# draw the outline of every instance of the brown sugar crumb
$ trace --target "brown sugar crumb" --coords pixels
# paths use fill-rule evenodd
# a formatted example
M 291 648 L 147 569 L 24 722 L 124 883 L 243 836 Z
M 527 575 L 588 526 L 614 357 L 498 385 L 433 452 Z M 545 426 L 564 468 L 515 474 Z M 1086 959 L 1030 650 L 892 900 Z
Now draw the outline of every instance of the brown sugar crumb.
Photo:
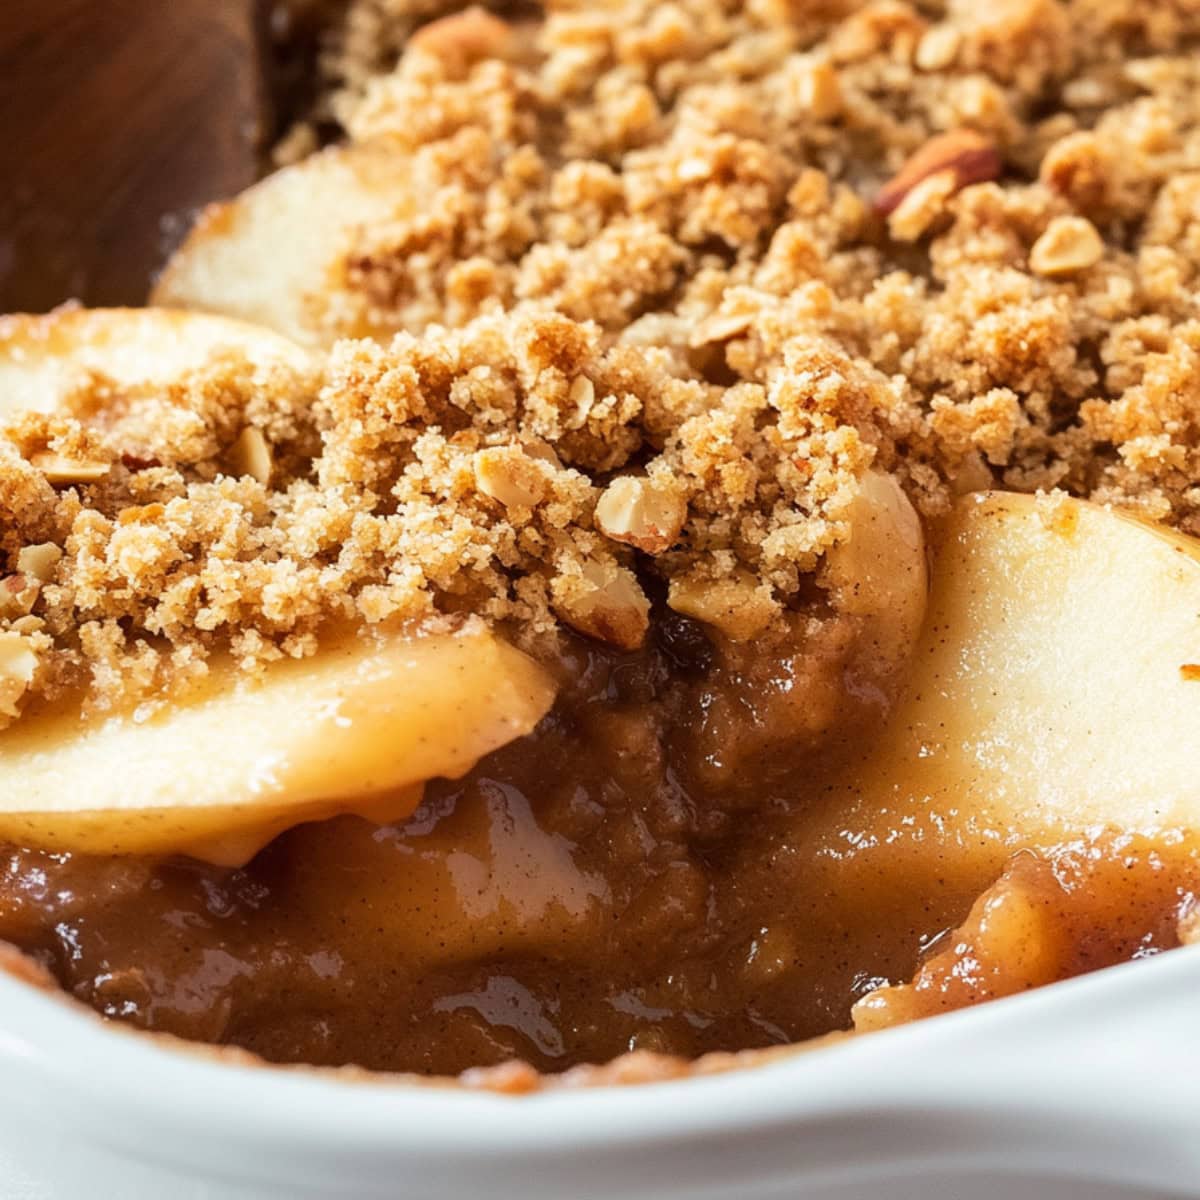
M 764 625 L 783 616 L 789 596 L 842 532 L 840 515 L 872 455 L 872 430 L 843 392 L 856 386 L 851 366 L 815 341 L 790 377 L 726 388 L 704 380 L 682 357 L 610 341 L 595 326 L 550 313 L 516 312 L 380 343 L 340 342 L 314 375 L 285 372 L 270 379 L 236 356 L 172 383 L 166 401 L 81 393 L 72 401 L 80 414 L 104 403 L 113 416 L 85 427 L 76 416 L 29 414 L 7 429 L 10 464 L 1 498 L 9 559 L 45 576 L 30 596 L 25 574 L 14 577 L 6 713 L 28 694 L 85 686 L 95 710 L 132 703 L 196 678 L 213 652 L 231 652 L 250 670 L 278 657 L 312 653 L 322 626 L 331 621 L 438 623 L 470 612 L 507 626 L 520 643 L 534 650 L 556 636 L 560 622 L 623 649 L 640 646 L 649 625 L 648 578 L 698 570 L 714 581 L 749 569 L 762 579 L 757 606 Z M 35 463 L 43 445 L 100 460 L 106 472 L 55 490 Z M 131 442 L 161 465 L 134 471 L 122 465 L 117 448 Z
M 20 418 L 0 441 L 0 628 L 40 642 L 26 697 L 85 686 L 101 710 L 198 676 L 213 653 L 230 651 L 252 671 L 277 656 L 310 654 L 327 622 L 448 621 L 476 611 L 533 648 L 565 623 L 621 646 L 638 643 L 652 603 L 700 614 L 732 638 L 777 628 L 803 603 L 867 468 L 894 472 L 924 516 L 941 514 L 958 494 L 992 486 L 1083 496 L 1200 534 L 1200 281 L 1198 17 L 1185 6 L 1126 0 L 1009 0 L 995 5 L 868 2 L 722 4 L 719 0 L 475 8 L 436 0 L 355 0 L 331 6 L 317 119 L 402 158 L 419 207 L 398 205 L 396 219 L 351 229 L 329 279 L 327 353 L 309 374 L 258 371 L 236 356 L 132 396 L 92 379 L 58 415 Z M 16 561 L 25 546 L 61 549 L 47 579 L 28 584 Z M 314 143 L 295 133 L 289 158 Z

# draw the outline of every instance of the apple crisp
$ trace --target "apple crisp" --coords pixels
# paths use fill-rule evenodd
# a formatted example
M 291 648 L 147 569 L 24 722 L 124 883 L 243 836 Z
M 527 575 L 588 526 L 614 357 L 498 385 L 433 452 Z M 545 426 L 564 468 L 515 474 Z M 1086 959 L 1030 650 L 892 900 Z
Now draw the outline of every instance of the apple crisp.
M 0 318 L 0 714 L 10 755 L 32 754 L 20 731 L 83 709 L 82 729 L 161 730 L 198 695 L 260 683 L 357 638 L 400 663 L 407 640 L 442 639 L 461 676 L 439 692 L 448 713 L 472 687 L 462 639 L 495 635 L 520 655 L 494 660 L 456 753 L 342 789 L 357 799 L 225 830 L 194 818 L 173 841 L 0 817 L 0 931 L 106 1016 L 283 1060 L 447 1074 L 519 1060 L 543 1072 L 650 1050 L 628 1074 L 672 1073 L 674 1058 L 775 1046 L 854 1026 L 863 1030 L 1017 991 L 1188 941 L 1200 882 L 1200 800 L 1173 748 L 1191 738 L 1200 494 L 1200 98 L 1200 11 L 1169 0 L 874 0 L 643 0 L 465 8 L 430 0 L 293 5 L 326 20 L 320 100 L 279 146 L 280 172 L 202 216 L 157 283 L 135 346 L 128 311 Z M 1073 733 L 1119 743 L 1139 713 L 1059 711 L 1056 699 L 1086 678 L 1085 696 L 1139 694 L 1174 716 L 1146 735 L 1163 753 L 1124 792 Z M 1116 617 L 1157 633 L 1140 669 L 1089 675 L 1123 637 Z M 399 758 L 440 737 L 417 688 L 397 713 Z M 192 337 L 202 349 L 151 363 L 147 347 Z M 521 1091 L 537 1079 L 512 1065 L 484 1081 Z M 1112 577 L 1112 563 L 1138 564 L 1137 588 Z M 1040 779 L 1059 768 L 1070 784 L 1043 796 Z M 195 309 L 224 319 L 197 333 Z

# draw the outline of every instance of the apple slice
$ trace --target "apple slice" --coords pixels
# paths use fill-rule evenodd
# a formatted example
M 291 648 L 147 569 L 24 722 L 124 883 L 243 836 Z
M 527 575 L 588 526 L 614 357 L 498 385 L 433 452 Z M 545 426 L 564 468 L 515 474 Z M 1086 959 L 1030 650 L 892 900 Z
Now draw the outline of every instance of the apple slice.
M 1189 664 L 1200 664 L 1200 542 L 1079 501 L 1052 502 L 1011 493 L 967 497 L 943 532 L 929 611 L 905 698 L 879 744 L 848 780 L 851 808 L 866 822 L 885 810 L 890 824 L 907 817 L 929 833 L 933 822 L 963 838 L 973 829 L 1010 844 L 1049 846 L 1069 836 L 1111 824 L 1132 833 L 1152 834 L 1175 828 L 1200 828 L 1200 684 Z
M 835 1014 L 859 972 L 897 980 L 912 974 L 920 938 L 960 924 L 975 898 L 996 880 L 1010 856 L 1021 848 L 1048 851 L 1108 827 L 1167 846 L 1200 830 L 1200 684 L 1185 667 L 1200 663 L 1200 543 L 1080 501 L 1054 502 L 1009 493 L 965 497 L 939 532 L 929 605 L 905 687 L 890 719 L 829 782 L 779 816 L 770 815 L 780 847 L 774 866 L 778 905 L 809 914 L 798 957 L 823 964 L 821 980 Z
M 229 202 L 208 207 L 164 269 L 152 293 L 151 303 L 220 313 L 266 325 L 302 344 L 323 345 L 339 336 L 363 332 L 328 319 L 328 295 L 337 288 L 337 267 L 353 228 L 369 222 L 384 222 L 410 214 L 414 208 L 407 155 L 386 143 L 368 143 L 334 147 L 273 174 Z
M 226 318 L 161 309 L 64 309 L 43 315 L 18 314 L 0 317 L 0 418 L 24 411 L 50 412 L 59 407 L 64 397 L 91 372 L 101 373 L 121 387 L 173 379 L 205 365 L 224 348 L 238 350 L 257 366 L 302 369 L 308 364 L 308 352 L 270 330 Z
M 832 862 L 877 857 L 880 886 L 896 886 L 896 869 L 884 871 L 883 858 L 929 857 L 945 878 L 969 876 L 982 887 L 994 877 L 1007 854 L 1018 847 L 1051 848 L 1068 838 L 1108 826 L 1150 835 L 1177 828 L 1200 829 L 1200 780 L 1195 751 L 1200 742 L 1200 685 L 1187 666 L 1200 663 L 1200 541 L 1086 503 L 991 493 L 964 498 L 941 532 L 927 616 L 902 700 L 880 737 L 806 818 L 805 838 Z
M 81 727 L 74 710 L 28 715 L 0 734 L 0 839 L 39 848 L 107 854 L 184 852 L 229 866 L 243 862 L 277 833 L 292 825 L 346 812 L 392 821 L 409 814 L 419 800 L 421 784 L 433 776 L 461 776 L 484 754 L 530 731 L 553 701 L 553 686 L 537 663 L 490 633 L 474 630 L 451 635 L 383 638 L 347 637 L 308 659 L 279 663 L 256 685 L 237 678 L 232 667 L 216 668 L 202 691 L 142 723 L 129 716 Z

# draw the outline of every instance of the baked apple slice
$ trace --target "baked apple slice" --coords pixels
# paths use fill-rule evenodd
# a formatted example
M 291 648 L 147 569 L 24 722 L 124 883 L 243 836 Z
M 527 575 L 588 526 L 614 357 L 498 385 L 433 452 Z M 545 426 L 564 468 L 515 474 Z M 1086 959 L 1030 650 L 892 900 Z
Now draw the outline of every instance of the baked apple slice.
M 942 536 L 929 612 L 905 699 L 881 742 L 856 773 L 851 785 L 861 814 L 884 803 L 896 817 L 901 809 L 926 822 L 934 815 L 954 827 L 996 831 L 1006 842 L 1043 846 L 1103 824 L 1142 834 L 1200 826 L 1200 678 L 1200 541 L 1079 501 L 1052 501 L 1014 494 L 990 494 L 964 501 Z
M 59 407 L 65 397 L 95 372 L 124 387 L 175 378 L 202 367 L 224 348 L 242 352 L 254 365 L 265 368 L 280 366 L 301 370 L 308 364 L 308 353 L 271 330 L 227 318 L 161 309 L 65 309 L 42 315 L 19 314 L 0 317 L 0 418 L 24 411 L 50 412 Z
M 1140 838 L 1175 859 L 1200 844 L 1200 681 L 1190 666 L 1200 663 L 1200 542 L 1090 504 L 1007 494 L 986 494 L 964 498 L 931 540 L 936 548 L 928 607 L 900 696 L 885 726 L 845 748 L 846 764 L 787 811 L 767 815 L 779 847 L 771 861 L 775 905 L 807 915 L 802 932 L 791 931 L 788 955 L 821 965 L 813 983 L 827 999 L 832 1020 L 844 1020 L 844 1000 L 881 981 L 911 978 L 925 937 L 960 926 L 976 898 L 996 881 L 1015 852 L 1028 848 L 1050 858 L 1061 847 L 1094 845 L 1098 837 Z M 733 860 L 728 874 L 762 868 Z
M 332 147 L 297 164 L 278 171 L 229 202 L 210 206 L 167 264 L 150 296 L 153 304 L 215 312 L 262 324 L 303 344 L 320 345 L 358 331 L 329 316 L 329 297 L 338 290 L 337 270 L 353 229 L 369 222 L 383 222 L 411 214 L 415 203 L 410 193 L 408 160 L 404 153 L 382 142 Z
M 857 913 L 901 914 L 920 904 L 960 919 L 971 899 L 996 878 L 1009 855 L 1020 848 L 1051 850 L 1072 838 L 1112 827 L 1130 835 L 1167 836 L 1200 829 L 1200 541 L 1080 501 L 1040 499 L 1016 494 L 984 494 L 963 499 L 941 532 L 928 611 L 905 690 L 888 724 L 820 801 L 794 817 L 793 837 L 811 847 L 840 920 L 853 924 Z
M 283 828 L 345 812 L 391 821 L 408 815 L 420 799 L 420 784 L 434 776 L 461 776 L 484 754 L 531 730 L 552 702 L 554 688 L 539 665 L 480 626 L 453 634 L 422 636 L 346 636 L 307 659 L 276 664 L 257 685 L 237 676 L 233 666 L 215 668 L 201 691 L 141 722 L 132 714 L 81 727 L 75 707 L 26 715 L 0 734 L 0 839 L 32 847 L 102 854 L 183 852 L 229 866 L 243 862 Z

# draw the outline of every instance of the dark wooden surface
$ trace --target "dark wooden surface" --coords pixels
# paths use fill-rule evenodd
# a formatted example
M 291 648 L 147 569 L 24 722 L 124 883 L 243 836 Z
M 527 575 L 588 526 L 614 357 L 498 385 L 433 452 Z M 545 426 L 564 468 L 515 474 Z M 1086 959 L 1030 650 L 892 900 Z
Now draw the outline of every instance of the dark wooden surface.
M 241 189 L 255 178 L 267 117 L 258 64 L 253 0 L 0 0 L 0 311 L 41 311 L 72 297 L 95 305 L 141 302 L 173 232 L 198 206 Z

